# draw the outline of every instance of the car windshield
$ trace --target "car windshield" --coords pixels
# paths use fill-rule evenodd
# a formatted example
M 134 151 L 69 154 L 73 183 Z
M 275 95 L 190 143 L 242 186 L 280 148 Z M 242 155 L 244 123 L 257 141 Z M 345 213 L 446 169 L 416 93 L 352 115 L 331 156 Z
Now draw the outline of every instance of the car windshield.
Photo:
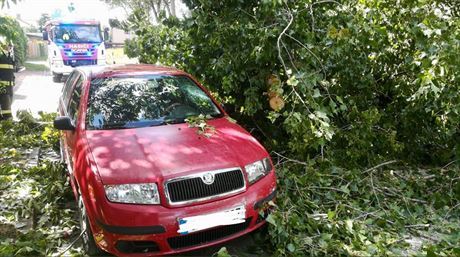
M 99 26 L 97 25 L 82 25 L 71 24 L 67 25 L 59 25 L 54 28 L 54 41 L 57 43 L 98 43 L 102 41 Z
M 91 81 L 86 119 L 87 129 L 111 129 L 134 128 L 150 126 L 155 126 L 176 123 L 183 123 L 187 117 L 202 115 L 210 119 L 220 117 L 222 117 L 223 114 L 206 93 L 190 79 L 184 76 L 173 76 L 158 75 L 154 76 L 149 76 L 96 78 Z

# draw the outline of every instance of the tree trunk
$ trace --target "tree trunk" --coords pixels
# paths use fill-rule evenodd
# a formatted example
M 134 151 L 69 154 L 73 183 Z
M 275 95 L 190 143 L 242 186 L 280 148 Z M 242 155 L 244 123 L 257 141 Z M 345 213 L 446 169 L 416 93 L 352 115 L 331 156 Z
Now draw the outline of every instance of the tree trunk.
M 159 21 L 158 12 L 155 6 L 154 0 L 150 0 L 150 2 L 149 0 L 150 6 L 154 15 L 155 21 L 157 22 Z
M 175 4 L 175 0 L 170 0 L 170 5 L 171 15 L 175 17 L 176 17 L 176 11 Z
M 167 16 L 169 17 L 172 16 L 171 10 L 170 8 L 169 1 L 167 0 L 163 0 L 164 5 L 164 9 L 165 8 L 167 12 Z

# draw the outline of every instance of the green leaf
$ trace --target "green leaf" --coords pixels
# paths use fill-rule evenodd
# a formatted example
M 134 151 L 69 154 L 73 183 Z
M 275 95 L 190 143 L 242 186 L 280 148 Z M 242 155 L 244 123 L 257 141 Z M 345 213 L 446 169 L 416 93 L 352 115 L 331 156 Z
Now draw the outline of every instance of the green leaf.
M 288 85 L 293 86 L 297 86 L 299 82 L 298 81 L 295 76 L 296 75 L 294 75 L 290 77 L 286 82 Z
M 323 233 L 322 235 L 321 233 L 321 238 L 324 240 L 328 241 L 332 239 L 333 234 L 329 233 Z
M 333 220 L 336 214 L 336 212 L 334 211 L 329 211 L 327 214 L 329 220 Z
M 294 252 L 296 250 L 295 246 L 291 243 L 290 242 L 287 246 L 287 248 L 290 252 Z
M 217 257 L 231 257 L 231 256 L 228 252 L 227 248 L 225 247 L 221 247 L 217 253 Z
M 345 221 L 347 231 L 350 233 L 353 233 L 353 221 L 349 219 Z
M 320 91 L 318 89 L 314 89 L 313 98 L 317 98 L 321 96 Z
M 455 248 L 453 249 L 453 253 L 454 253 L 456 257 L 460 257 L 460 248 Z
M 426 255 L 426 257 L 438 257 L 438 256 L 435 252 L 435 247 L 432 246 L 428 248 L 426 252 L 427 252 Z
M 277 224 L 275 220 L 274 219 L 272 214 L 269 214 L 266 219 L 266 221 L 272 225 L 277 226 Z
M 345 193 L 348 194 L 350 193 L 350 190 L 349 190 L 347 185 L 344 185 L 339 188 Z

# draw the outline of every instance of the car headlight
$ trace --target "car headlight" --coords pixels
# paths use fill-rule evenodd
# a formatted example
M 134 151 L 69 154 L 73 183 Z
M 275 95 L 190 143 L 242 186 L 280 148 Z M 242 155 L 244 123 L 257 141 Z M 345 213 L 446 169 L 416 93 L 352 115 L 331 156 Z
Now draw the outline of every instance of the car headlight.
M 272 167 L 269 158 L 265 158 L 263 159 L 247 165 L 245 167 L 246 172 L 248 176 L 249 183 L 253 183 L 269 173 L 272 169 Z
M 132 184 L 110 185 L 105 185 L 104 187 L 106 195 L 109 201 L 114 202 L 122 203 L 143 204 L 159 204 L 160 202 L 159 194 L 157 184 L 153 183 L 147 183 L 145 184 Z

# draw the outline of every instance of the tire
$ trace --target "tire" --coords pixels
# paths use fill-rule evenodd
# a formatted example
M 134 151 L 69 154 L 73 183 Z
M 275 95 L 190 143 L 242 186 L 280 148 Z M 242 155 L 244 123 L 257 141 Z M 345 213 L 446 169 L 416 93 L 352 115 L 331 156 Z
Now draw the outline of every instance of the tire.
M 86 211 L 81 195 L 80 195 L 78 200 L 79 216 L 80 227 L 81 231 L 85 231 L 81 236 L 83 248 L 87 255 L 92 256 L 99 256 L 103 255 L 104 252 L 96 245 L 90 225 L 89 220 L 86 214 Z
M 54 73 L 53 74 L 53 82 L 58 83 L 60 83 L 62 79 L 63 74 L 62 76 L 62 74 Z

